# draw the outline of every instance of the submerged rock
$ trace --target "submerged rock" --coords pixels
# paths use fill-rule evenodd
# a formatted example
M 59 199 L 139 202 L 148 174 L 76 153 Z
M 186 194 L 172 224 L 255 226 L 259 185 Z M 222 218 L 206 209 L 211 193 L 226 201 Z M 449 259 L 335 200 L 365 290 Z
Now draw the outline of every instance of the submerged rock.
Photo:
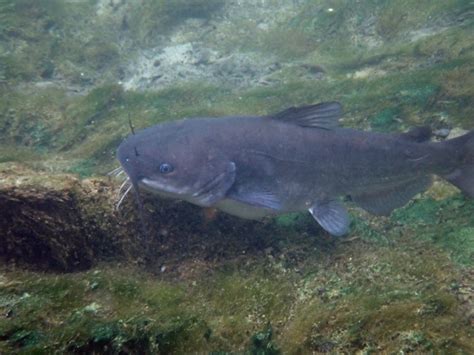
M 109 196 L 112 188 L 99 180 L 86 180 L 82 182 L 72 175 L 53 175 L 42 172 L 33 171 L 16 164 L 9 164 L 1 166 L 0 175 L 0 207 L 2 214 L 0 221 L 1 240 L 0 247 L 0 255 L 8 261 L 22 262 L 45 268 L 66 271 L 85 269 L 93 266 L 95 258 L 104 258 L 111 255 L 124 256 L 124 251 L 119 241 L 122 222 L 106 210 L 111 210 Z

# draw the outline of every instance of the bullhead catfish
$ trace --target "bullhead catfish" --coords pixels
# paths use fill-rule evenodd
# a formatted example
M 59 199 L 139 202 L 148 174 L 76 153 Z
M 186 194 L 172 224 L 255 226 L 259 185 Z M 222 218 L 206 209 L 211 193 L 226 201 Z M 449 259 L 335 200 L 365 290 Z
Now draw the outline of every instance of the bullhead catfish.
M 468 196 L 474 197 L 474 130 L 461 137 L 441 142 L 431 142 L 429 129 L 417 128 L 406 133 L 385 134 L 342 128 L 337 125 L 342 112 L 341 105 L 335 101 L 308 106 L 294 107 L 269 116 L 233 116 L 217 118 L 196 118 L 158 124 L 131 135 L 120 144 L 117 155 L 130 184 L 127 193 L 133 186 L 140 205 L 140 188 L 168 197 L 183 200 L 204 207 L 212 207 L 243 218 L 252 219 L 298 211 L 309 211 L 317 222 L 332 235 L 341 236 L 349 232 L 350 218 L 340 197 L 348 197 L 360 207 L 375 215 L 388 215 L 393 210 L 406 204 L 412 197 L 430 187 L 432 175 L 439 175 L 459 188 Z

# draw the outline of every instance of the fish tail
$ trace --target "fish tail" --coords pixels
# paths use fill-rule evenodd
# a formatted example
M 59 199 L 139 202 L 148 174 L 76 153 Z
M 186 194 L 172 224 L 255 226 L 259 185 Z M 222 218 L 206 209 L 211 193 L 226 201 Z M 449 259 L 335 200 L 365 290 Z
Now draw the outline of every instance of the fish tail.
M 443 176 L 445 179 L 457 187 L 466 195 L 474 199 L 474 129 L 468 133 L 462 136 L 446 141 L 446 143 L 452 145 L 459 154 L 460 158 L 458 165 L 453 171 L 448 174 Z

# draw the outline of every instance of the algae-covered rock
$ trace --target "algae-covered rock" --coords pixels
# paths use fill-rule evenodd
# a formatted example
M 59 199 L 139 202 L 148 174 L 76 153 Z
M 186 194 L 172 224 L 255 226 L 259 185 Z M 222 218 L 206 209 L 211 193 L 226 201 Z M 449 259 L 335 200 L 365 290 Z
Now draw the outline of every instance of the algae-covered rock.
M 18 164 L 2 164 L 0 174 L 0 205 L 2 212 L 0 227 L 1 233 L 0 254 L 8 261 L 17 261 L 52 269 L 69 271 L 89 268 L 95 263 L 95 259 L 113 255 L 118 258 L 124 252 L 120 245 L 120 230 L 121 220 L 114 214 L 110 197 L 111 186 L 107 186 L 104 181 L 94 180 L 81 181 L 71 175 L 59 175 L 30 170 Z

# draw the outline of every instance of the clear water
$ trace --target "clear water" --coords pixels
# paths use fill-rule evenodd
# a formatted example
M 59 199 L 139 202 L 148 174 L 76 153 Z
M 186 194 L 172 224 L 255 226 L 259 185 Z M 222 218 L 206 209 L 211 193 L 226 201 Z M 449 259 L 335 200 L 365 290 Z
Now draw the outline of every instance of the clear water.
M 142 221 L 131 189 L 117 212 L 114 207 L 128 186 L 119 191 L 124 175 L 106 174 L 119 166 L 116 148 L 134 130 L 183 118 L 268 115 L 288 108 L 338 100 L 345 110 L 339 124 L 346 128 L 396 134 L 417 126 L 430 126 L 433 141 L 443 141 L 466 133 L 474 128 L 474 50 L 473 43 L 474 2 L 465 0 L 435 1 L 199 0 L 0 0 L 0 258 L 0 353 L 26 352 L 171 353 L 232 351 L 261 353 L 356 352 L 391 353 L 420 352 L 473 353 L 473 302 L 474 202 L 450 183 L 437 177 L 431 187 L 386 217 L 373 216 L 346 199 L 351 222 L 348 235 L 333 238 L 306 212 L 289 213 L 256 221 L 234 217 L 223 212 L 142 192 Z

